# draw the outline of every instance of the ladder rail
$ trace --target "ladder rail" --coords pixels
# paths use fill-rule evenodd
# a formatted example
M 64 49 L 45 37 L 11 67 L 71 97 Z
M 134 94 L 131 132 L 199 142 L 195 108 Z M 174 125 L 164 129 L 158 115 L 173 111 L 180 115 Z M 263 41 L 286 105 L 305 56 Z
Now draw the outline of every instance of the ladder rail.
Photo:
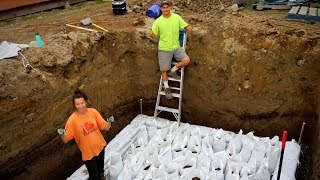
M 181 76 L 180 91 L 179 105 L 178 110 L 179 108 L 178 123 L 180 126 L 181 116 L 182 102 L 183 87 L 184 72 L 184 68 L 185 67 L 181 68 Z
M 163 85 L 162 81 L 162 77 L 161 76 L 160 81 L 157 95 L 156 106 L 157 107 L 159 106 L 160 102 L 160 96 L 162 96 L 158 93 L 161 91 Z M 161 111 L 158 113 L 158 112 L 157 108 L 156 109 L 155 107 L 154 116 L 154 117 L 158 117 L 157 116 Z

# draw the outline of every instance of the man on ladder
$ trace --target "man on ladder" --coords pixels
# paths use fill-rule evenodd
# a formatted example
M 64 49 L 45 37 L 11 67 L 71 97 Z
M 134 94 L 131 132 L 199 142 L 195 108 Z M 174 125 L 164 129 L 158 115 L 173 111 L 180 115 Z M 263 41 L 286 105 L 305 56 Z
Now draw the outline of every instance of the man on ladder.
M 190 60 L 189 56 L 186 54 L 184 49 L 180 47 L 179 40 L 179 30 L 184 28 L 190 32 L 191 28 L 180 16 L 174 13 L 171 13 L 171 3 L 167 1 L 163 1 L 161 4 L 161 8 L 162 14 L 159 18 L 157 18 L 153 24 L 152 29 L 148 33 L 150 37 L 154 38 L 158 36 L 159 38 L 159 42 L 158 59 L 162 78 L 164 87 L 164 92 L 167 99 L 172 99 L 173 97 L 170 90 L 168 82 L 168 75 L 177 79 L 181 78 L 177 75 L 176 71 L 181 68 L 189 64 Z M 176 65 L 171 68 L 172 58 L 174 57 L 178 62 Z

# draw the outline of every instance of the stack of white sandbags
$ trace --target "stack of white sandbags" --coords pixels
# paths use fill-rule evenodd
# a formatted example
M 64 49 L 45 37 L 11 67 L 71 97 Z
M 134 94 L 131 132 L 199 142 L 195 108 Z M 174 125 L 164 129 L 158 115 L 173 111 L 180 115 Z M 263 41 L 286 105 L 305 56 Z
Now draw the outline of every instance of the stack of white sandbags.
M 223 130 L 191 125 L 182 123 L 178 127 L 178 123 L 162 119 L 152 120 L 154 118 L 142 115 L 138 115 L 131 123 L 110 142 L 106 149 L 106 174 L 110 180 L 149 179 L 191 179 L 195 177 L 202 179 L 229 180 L 252 180 L 256 179 L 263 180 L 269 180 L 276 177 L 280 154 L 279 136 L 276 136 L 271 139 L 267 137 L 261 138 L 254 136 L 252 132 L 243 135 L 241 130 L 237 134 Z M 294 177 L 299 153 L 294 156 L 287 154 L 290 158 L 295 159 L 295 164 L 291 162 L 287 163 L 283 163 L 284 166 L 291 165 L 291 173 L 282 169 L 282 179 L 290 179 Z M 300 146 L 293 142 L 289 151 L 300 152 Z M 69 179 L 75 178 L 79 179 L 79 172 L 81 175 L 81 170 L 77 171 Z

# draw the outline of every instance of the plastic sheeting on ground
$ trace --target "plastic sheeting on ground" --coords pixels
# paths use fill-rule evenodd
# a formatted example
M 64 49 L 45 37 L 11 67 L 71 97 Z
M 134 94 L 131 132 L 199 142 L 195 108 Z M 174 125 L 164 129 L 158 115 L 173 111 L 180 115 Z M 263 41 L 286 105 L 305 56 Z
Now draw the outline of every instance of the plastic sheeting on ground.
M 22 48 L 26 48 L 30 46 L 26 44 L 20 44 L 12 43 L 5 41 L 3 41 L 0 45 L 0 60 L 5 58 L 9 58 L 18 56 L 18 50 L 19 52 Z
M 265 180 L 276 179 L 279 164 L 281 143 L 278 136 L 272 138 L 266 137 L 255 137 L 252 132 L 243 135 L 242 130 L 237 133 L 211 128 L 181 123 L 179 127 L 177 122 L 169 121 L 165 119 L 152 117 L 144 115 L 139 115 L 127 126 L 109 143 L 105 149 L 105 174 L 108 179 L 122 180 L 139 179 L 191 179 L 195 177 L 202 179 L 229 180 L 250 180 L 254 179 Z M 283 160 L 283 167 L 281 173 L 281 180 L 294 180 L 300 152 L 300 146 L 293 140 L 287 143 Z M 88 174 L 84 164 L 67 179 L 88 179 Z

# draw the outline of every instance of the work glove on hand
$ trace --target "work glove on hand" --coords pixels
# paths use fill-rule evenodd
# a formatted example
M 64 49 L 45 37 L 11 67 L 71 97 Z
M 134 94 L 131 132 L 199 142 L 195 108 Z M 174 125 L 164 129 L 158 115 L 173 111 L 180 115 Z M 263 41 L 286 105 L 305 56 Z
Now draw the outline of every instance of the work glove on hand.
M 65 129 L 62 128 L 58 128 L 57 131 L 57 133 L 61 136 L 65 134 Z
M 107 118 L 107 121 L 111 123 L 115 122 L 114 121 L 114 117 L 112 116 L 111 116 Z

